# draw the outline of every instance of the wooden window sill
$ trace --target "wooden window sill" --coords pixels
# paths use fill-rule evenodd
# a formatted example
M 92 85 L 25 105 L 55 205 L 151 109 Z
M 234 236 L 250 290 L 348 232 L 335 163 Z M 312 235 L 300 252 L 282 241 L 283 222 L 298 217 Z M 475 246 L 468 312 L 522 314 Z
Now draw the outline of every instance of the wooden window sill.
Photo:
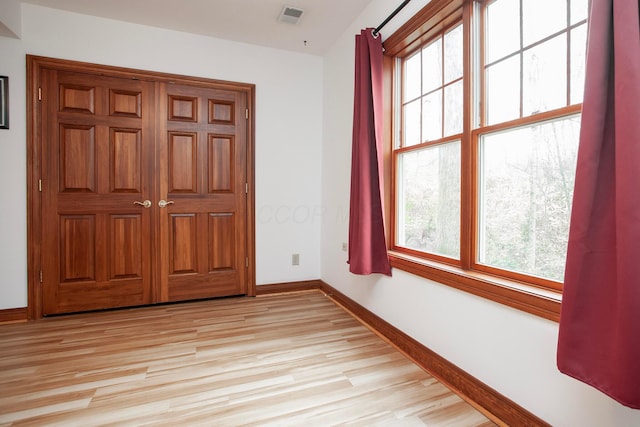
M 482 273 L 464 270 L 460 268 L 392 251 L 388 252 L 392 268 L 393 267 L 419 276 L 490 300 L 514 308 L 557 322 L 560 320 L 561 293 L 536 287 L 525 283 L 513 281 Z

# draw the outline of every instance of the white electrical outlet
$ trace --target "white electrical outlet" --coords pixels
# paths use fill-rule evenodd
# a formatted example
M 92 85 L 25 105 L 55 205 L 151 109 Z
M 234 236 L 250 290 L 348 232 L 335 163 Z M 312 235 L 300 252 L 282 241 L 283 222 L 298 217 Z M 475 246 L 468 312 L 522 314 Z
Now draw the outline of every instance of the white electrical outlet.
M 296 266 L 299 265 L 299 254 L 292 254 L 292 265 Z

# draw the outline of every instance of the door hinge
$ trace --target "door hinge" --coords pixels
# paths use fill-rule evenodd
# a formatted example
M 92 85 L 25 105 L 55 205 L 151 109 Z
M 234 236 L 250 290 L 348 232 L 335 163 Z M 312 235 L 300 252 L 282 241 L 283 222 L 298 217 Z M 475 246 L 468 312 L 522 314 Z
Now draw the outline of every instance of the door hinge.
M 40 178 L 38 181 L 38 186 L 39 192 L 42 192 L 42 181 Z
M 248 268 L 249 266 L 249 260 L 247 256 L 245 259 L 245 267 Z
M 39 272 L 39 282 L 42 283 L 43 283 L 43 273 L 41 269 Z
M 245 183 L 245 194 L 248 194 L 248 183 Z
M 249 110 L 247 109 L 245 109 L 245 118 L 248 119 L 249 117 Z
M 38 100 L 41 101 L 42 99 L 42 91 L 40 86 L 38 89 Z

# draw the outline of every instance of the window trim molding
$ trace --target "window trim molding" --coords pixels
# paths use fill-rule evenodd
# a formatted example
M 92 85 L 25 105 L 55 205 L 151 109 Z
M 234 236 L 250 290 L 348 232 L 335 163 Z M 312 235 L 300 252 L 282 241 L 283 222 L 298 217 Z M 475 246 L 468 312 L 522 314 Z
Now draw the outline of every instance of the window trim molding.
M 471 27 L 472 15 L 477 12 L 475 0 L 432 0 L 384 42 L 385 54 L 384 66 L 385 78 L 385 141 L 384 145 L 385 173 L 385 217 L 390 225 L 395 225 L 395 213 L 396 193 L 391 190 L 396 188 L 394 138 L 402 124 L 394 120 L 394 101 L 400 88 L 397 74 L 395 70 L 397 57 L 409 54 L 444 28 L 450 26 L 453 21 L 462 19 L 465 28 L 463 37 L 466 39 L 464 57 L 467 78 L 464 83 L 465 100 L 469 100 L 464 111 L 461 160 L 463 172 L 461 178 L 461 218 L 473 218 L 473 221 L 463 221 L 461 225 L 461 256 L 460 265 L 419 257 L 394 246 L 395 231 L 392 226 L 387 230 L 389 259 L 392 267 L 421 277 L 555 322 L 559 321 L 562 296 L 561 290 L 543 287 L 539 284 L 498 276 L 486 271 L 471 270 L 475 264 L 471 261 L 473 249 L 469 242 L 476 228 L 475 207 L 477 195 L 470 197 L 477 187 L 476 178 L 469 171 L 474 156 L 471 150 L 472 141 L 464 140 L 476 137 L 477 132 L 487 132 L 493 126 L 486 126 L 472 131 L 471 126 L 473 119 L 472 110 L 475 100 L 472 83 L 476 77 L 472 71 L 469 47 L 472 32 L 477 31 Z M 580 108 L 568 107 L 564 113 L 574 113 Z M 556 116 L 557 112 L 542 115 Z
M 460 14 L 455 11 L 460 8 L 471 0 L 432 0 L 395 32 L 386 39 L 383 44 L 385 51 L 385 55 L 393 57 L 397 56 L 401 51 L 413 50 L 432 37 L 434 33 L 439 32 L 442 28 L 450 26 L 452 22 L 460 18 Z
M 392 267 L 454 288 L 558 323 L 560 317 L 561 293 L 535 287 L 530 284 L 508 280 L 480 272 L 463 270 L 457 267 L 403 254 L 398 252 L 388 251 L 390 262 Z

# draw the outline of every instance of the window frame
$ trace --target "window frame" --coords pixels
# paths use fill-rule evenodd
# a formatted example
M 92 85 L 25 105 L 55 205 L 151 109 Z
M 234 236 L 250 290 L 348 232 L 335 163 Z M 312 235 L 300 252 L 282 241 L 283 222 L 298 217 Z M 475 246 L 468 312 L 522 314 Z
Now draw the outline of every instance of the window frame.
M 498 124 L 477 128 L 472 131 L 471 143 L 472 159 L 473 165 L 479 165 L 479 140 L 481 136 L 500 131 L 513 130 L 518 128 L 573 116 L 579 114 L 581 110 L 581 104 L 568 106 L 542 113 L 516 119 Z M 507 278 L 530 284 L 534 286 L 559 292 L 562 292 L 562 283 L 553 280 L 502 269 L 478 262 L 478 254 L 473 250 L 470 265 L 473 270 Z M 479 191 L 477 181 L 479 177 L 478 166 L 476 166 L 473 176 L 473 189 L 471 193 L 472 207 L 472 239 L 471 244 L 472 248 L 479 248 L 479 208 Z
M 390 172 L 385 175 L 385 186 L 387 191 L 391 190 L 386 209 L 387 217 L 390 221 L 388 254 L 391 266 L 425 278 L 553 321 L 559 321 L 562 292 L 562 284 L 555 281 L 504 270 L 477 262 L 478 216 L 478 140 L 481 135 L 578 114 L 581 110 L 581 104 L 570 105 L 561 108 L 486 126 L 484 106 L 477 103 L 485 97 L 483 51 L 478 52 L 478 57 L 471 58 L 472 35 L 476 38 L 485 29 L 474 23 L 475 16 L 483 11 L 488 0 L 433 0 L 384 41 L 385 55 L 385 102 L 387 131 L 385 135 L 385 158 Z M 461 191 L 460 260 L 396 246 L 397 174 L 398 154 L 442 143 L 453 138 L 461 140 Z M 401 77 L 404 68 L 398 65 L 402 58 L 411 57 L 425 45 L 460 22 L 463 26 L 463 130 L 461 134 L 407 147 L 395 147 L 403 125 L 401 111 L 396 111 L 397 100 L 402 98 Z M 482 70 L 475 76 L 474 69 Z

